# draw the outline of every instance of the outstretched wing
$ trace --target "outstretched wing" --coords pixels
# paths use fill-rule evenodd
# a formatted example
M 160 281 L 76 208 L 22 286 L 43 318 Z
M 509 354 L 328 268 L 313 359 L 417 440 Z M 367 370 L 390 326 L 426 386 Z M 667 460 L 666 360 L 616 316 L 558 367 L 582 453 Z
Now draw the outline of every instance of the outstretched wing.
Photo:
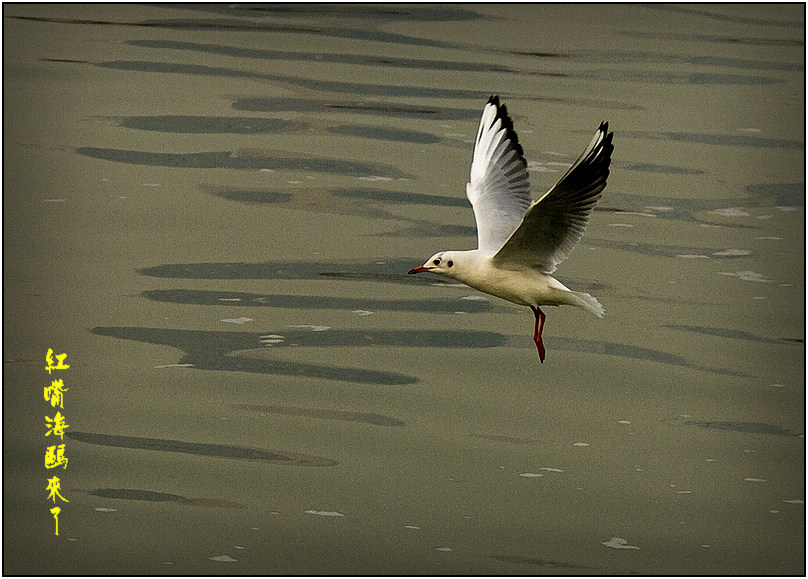
M 500 104 L 498 96 L 492 96 L 484 107 L 475 142 L 470 173 L 470 180 L 466 188 L 467 196 L 472 205 L 477 225 L 478 249 L 492 253 L 500 249 L 522 220 L 531 203 L 526 162 L 511 120 L 504 105 Z
M 566 258 L 581 238 L 593 209 L 606 185 L 613 146 L 612 142 L 613 134 L 608 132 L 608 123 L 603 122 L 590 144 L 558 183 L 528 209 L 519 225 L 493 258 L 498 265 L 505 267 L 509 265 L 534 268 L 548 274 L 552 273 L 560 262 Z

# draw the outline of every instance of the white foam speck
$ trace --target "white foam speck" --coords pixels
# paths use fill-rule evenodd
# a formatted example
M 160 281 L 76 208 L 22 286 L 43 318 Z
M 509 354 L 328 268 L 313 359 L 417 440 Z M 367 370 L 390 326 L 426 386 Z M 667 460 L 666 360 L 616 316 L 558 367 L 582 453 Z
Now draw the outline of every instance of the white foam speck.
M 245 547 L 236 545 L 235 547 L 234 545 L 234 549 L 243 550 L 245 549 Z
M 445 552 L 449 552 L 453 551 L 453 549 L 449 547 L 444 547 L 436 547 L 435 549 L 436 551 Z
M 218 298 L 219 301 L 232 302 L 240 302 L 241 300 L 241 298 Z
M 761 129 L 757 128 L 750 128 L 741 127 L 736 129 L 741 132 L 753 133 L 757 133 L 761 132 Z
M 555 472 L 560 473 L 565 471 L 562 469 L 547 467 L 540 467 L 540 469 L 539 470 L 551 472 Z
M 421 528 L 419 526 L 409 525 L 405 525 L 405 528 L 409 529 L 413 529 L 418 530 Z
M 159 365 L 152 367 L 159 369 L 166 368 L 181 367 L 179 368 L 193 367 L 194 365 L 195 364 L 186 363 L 184 364 L 173 364 Z
M 289 325 L 286 327 L 295 328 L 299 328 L 303 329 L 307 328 L 314 332 L 320 332 L 329 330 L 331 328 L 328 326 L 311 325 L 305 324 L 300 325 Z
M 472 301 L 490 301 L 486 297 L 479 295 L 467 295 L 469 296 L 464 296 L 460 298 L 460 299 Z
M 636 546 L 629 545 L 627 540 L 622 538 L 616 537 L 612 537 L 609 541 L 603 542 L 601 544 L 608 547 L 616 549 L 622 549 L 639 550 L 640 548 Z
M 777 209 L 783 212 L 791 212 L 796 211 L 799 209 L 797 207 L 787 206 L 775 206 L 775 209 Z
M 753 238 L 756 240 L 783 240 L 783 238 L 782 237 L 772 236 L 762 236 L 764 237 L 759 237 Z
M 211 557 L 208 559 L 213 561 L 220 562 L 229 563 L 236 562 L 237 560 L 233 558 L 226 555 L 218 555 L 220 556 Z
M 784 503 L 793 504 L 804 504 L 804 501 L 799 499 L 791 499 L 787 500 L 783 500 L 782 502 Z
M 674 257 L 688 259 L 709 259 L 709 256 L 705 255 L 697 254 L 679 254 Z
M 611 224 L 607 224 L 611 227 L 624 227 L 628 228 L 635 227 L 631 224 L 621 223 L 609 223 Z
M 758 478 L 748 477 L 749 478 L 744 478 L 745 481 L 750 482 L 766 482 L 766 479 L 762 479 Z
M 715 252 L 711 255 L 718 256 L 744 256 L 752 254 L 747 250 L 732 249 L 728 249 L 719 252 Z
M 581 447 L 587 447 L 591 445 L 589 443 L 581 442 L 576 442 L 572 444 L 574 445 L 572 446 Z
M 345 515 L 339 512 L 333 511 L 326 511 L 308 510 L 303 512 L 307 514 L 332 517 L 344 517 Z
M 384 181 L 392 181 L 393 179 L 389 177 L 379 176 L 367 176 L 363 177 L 359 177 L 360 180 L 371 181 L 371 182 Z
M 626 420 L 620 420 L 616 422 L 620 424 L 631 424 L 631 422 Z
M 98 507 L 94 509 L 94 510 L 98 512 L 116 512 L 117 510 L 118 509 L 102 507 Z
M 371 315 L 374 313 L 371 311 L 358 309 L 356 310 L 351 311 L 351 313 L 356 315 L 363 316 Z
M 520 473 L 519 476 L 522 477 L 529 478 L 533 478 L 542 477 L 543 475 L 539 473 Z
M 227 323 L 244 324 L 244 323 L 253 321 L 253 319 L 245 317 L 239 317 L 241 318 L 227 319 L 222 319 L 219 321 Z
M 259 172 L 268 173 L 274 173 L 274 170 L 267 168 L 263 168 L 259 170 Z
M 721 275 L 733 277 L 737 277 L 742 280 L 747 281 L 766 283 L 770 283 L 773 281 L 763 277 L 763 275 L 759 273 L 751 271 L 738 271 L 736 272 L 718 272 L 719 275 Z
M 721 208 L 708 212 L 711 213 L 716 214 L 727 217 L 747 217 L 751 215 L 749 213 L 739 208 Z

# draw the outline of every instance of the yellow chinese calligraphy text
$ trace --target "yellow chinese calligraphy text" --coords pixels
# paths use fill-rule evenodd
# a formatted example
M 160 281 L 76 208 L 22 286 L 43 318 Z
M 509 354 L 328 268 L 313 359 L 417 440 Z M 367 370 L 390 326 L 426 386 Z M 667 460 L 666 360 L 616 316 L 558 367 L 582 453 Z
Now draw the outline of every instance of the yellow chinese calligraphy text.
M 59 437 L 63 440 L 64 430 L 71 425 L 65 424 L 65 417 L 61 413 L 57 411 L 56 415 L 52 418 L 45 416 L 47 432 L 46 432 L 45 436 L 52 434 Z
M 60 479 L 55 476 L 53 478 L 47 479 L 48 485 L 46 490 L 51 491 L 47 499 L 52 499 L 55 505 L 56 498 L 58 495 L 58 498 L 65 502 L 71 502 L 64 498 L 60 493 Z
M 64 360 L 68 354 L 64 353 L 56 356 L 57 363 L 54 365 L 53 357 L 54 351 L 49 348 L 46 354 L 46 359 L 47 365 L 45 368 L 50 375 L 52 372 L 52 370 L 57 369 L 61 370 L 70 368 L 69 365 L 64 364 Z
M 46 401 L 50 401 L 52 407 L 58 406 L 64 410 L 64 393 L 70 389 L 64 387 L 63 380 L 60 379 L 52 381 L 51 386 L 44 388 L 44 398 Z
M 68 462 L 68 458 L 64 456 L 65 450 L 65 444 L 47 447 L 45 457 L 45 467 L 49 469 L 54 468 L 60 465 L 63 465 L 63 469 L 66 469 Z
M 61 511 L 62 510 L 58 507 L 53 507 L 55 508 L 50 509 L 50 511 L 53 515 L 55 520 L 55 535 L 59 536 L 58 535 L 58 516 Z

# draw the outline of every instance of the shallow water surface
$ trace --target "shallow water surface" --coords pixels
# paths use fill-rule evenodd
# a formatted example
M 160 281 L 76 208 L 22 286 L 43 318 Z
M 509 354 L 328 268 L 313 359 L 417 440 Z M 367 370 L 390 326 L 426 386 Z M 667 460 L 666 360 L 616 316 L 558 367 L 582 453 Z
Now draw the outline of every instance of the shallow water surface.
M 805 354 L 804 11 L 802 5 L 11 5 L 4 6 L 4 572 L 12 574 L 803 574 L 804 568 L 804 388 Z M 499 94 L 514 118 L 536 198 L 556 182 L 606 119 L 616 136 L 610 181 L 579 246 L 555 273 L 570 288 L 595 294 L 608 312 L 602 320 L 571 308 L 547 308 L 545 364 L 536 357 L 530 311 L 446 280 L 405 273 L 438 250 L 473 248 L 476 230 L 464 190 L 479 113 L 490 94 Z M 55 411 L 40 394 L 57 377 L 64 380 L 65 437 L 45 436 L 43 417 Z M 58 474 L 63 498 L 56 537 L 46 481 Z M 51 376 L 44 370 L 46 350 L 67 354 L 68 369 Z M 70 465 L 46 470 L 41 457 L 58 441 Z

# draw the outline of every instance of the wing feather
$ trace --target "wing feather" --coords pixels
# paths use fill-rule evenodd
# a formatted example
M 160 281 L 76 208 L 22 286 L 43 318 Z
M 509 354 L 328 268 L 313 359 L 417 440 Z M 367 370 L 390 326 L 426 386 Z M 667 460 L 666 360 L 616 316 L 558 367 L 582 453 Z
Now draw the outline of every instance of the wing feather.
M 593 209 L 606 185 L 613 146 L 612 142 L 613 134 L 608 132 L 608 123 L 603 122 L 600 126 L 590 144 L 558 183 L 528 208 L 522 220 L 494 257 L 494 262 L 503 267 L 530 267 L 548 274 L 552 273 L 560 262 L 566 258 L 581 238 Z
M 511 120 L 505 106 L 500 104 L 498 96 L 492 96 L 484 107 L 476 137 L 470 172 L 470 179 L 466 188 L 467 196 L 473 207 L 478 233 L 478 248 L 492 254 L 501 248 L 520 223 L 531 202 L 526 161 Z

